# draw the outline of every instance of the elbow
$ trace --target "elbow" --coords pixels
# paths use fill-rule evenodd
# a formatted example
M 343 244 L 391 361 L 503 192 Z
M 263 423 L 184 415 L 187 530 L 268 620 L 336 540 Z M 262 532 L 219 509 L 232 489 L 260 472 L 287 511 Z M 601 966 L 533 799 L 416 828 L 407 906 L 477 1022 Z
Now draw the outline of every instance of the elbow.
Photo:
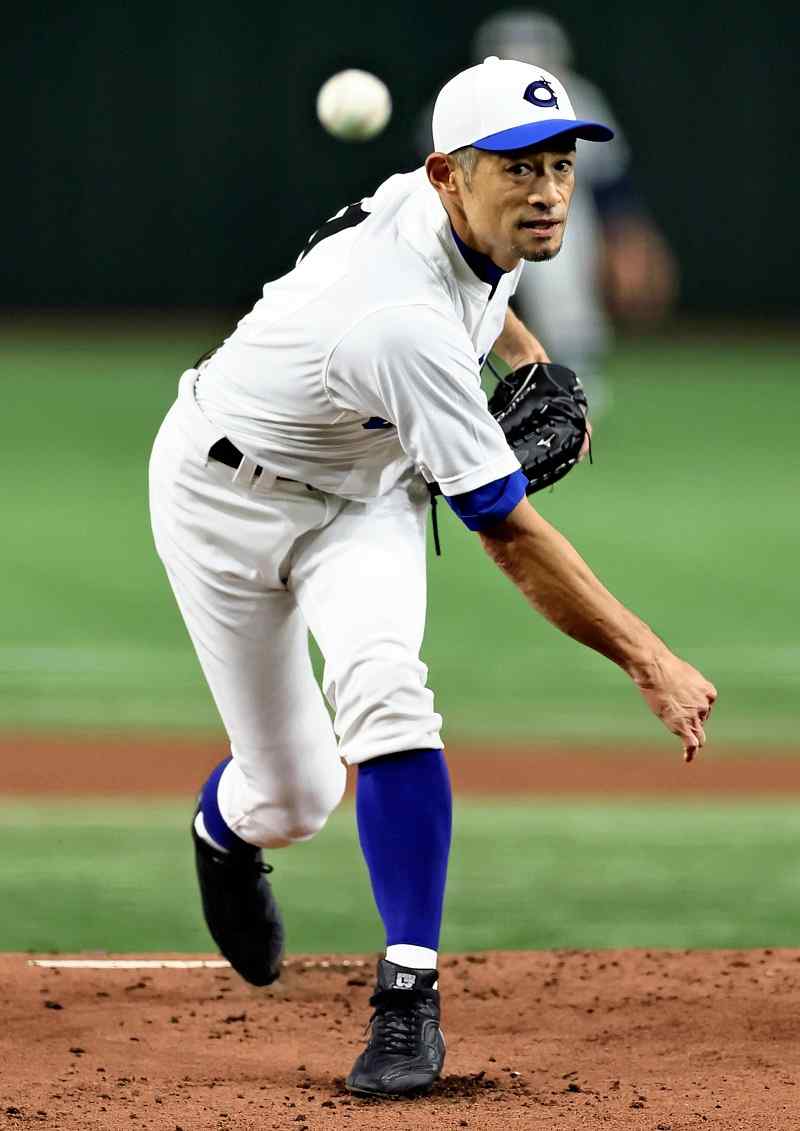
M 502 570 L 513 577 L 516 573 L 515 566 L 519 558 L 520 534 L 509 522 L 505 519 L 478 533 L 484 550 L 492 561 Z
M 493 553 L 497 547 L 506 546 L 523 536 L 534 533 L 538 516 L 527 496 L 523 496 L 510 512 L 502 518 L 498 519 L 490 524 L 480 531 L 481 539 L 488 553 Z
M 527 497 L 523 497 L 514 509 L 504 518 L 497 521 L 478 533 L 483 547 L 490 558 L 509 576 L 516 578 L 521 568 L 520 561 L 530 554 L 532 544 L 531 540 L 541 535 L 543 520 L 530 503 Z

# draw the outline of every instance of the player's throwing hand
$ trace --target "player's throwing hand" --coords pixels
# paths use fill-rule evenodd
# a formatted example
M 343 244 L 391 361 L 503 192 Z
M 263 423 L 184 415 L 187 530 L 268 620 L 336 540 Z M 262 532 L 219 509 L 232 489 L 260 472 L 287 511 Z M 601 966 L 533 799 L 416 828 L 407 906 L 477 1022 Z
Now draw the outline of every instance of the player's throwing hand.
M 717 696 L 716 688 L 692 666 L 665 648 L 652 662 L 631 674 L 652 712 L 660 719 L 667 729 L 679 737 L 683 743 L 684 759 L 687 763 L 692 761 L 699 748 L 704 745 L 706 739 L 704 725 L 708 719 Z

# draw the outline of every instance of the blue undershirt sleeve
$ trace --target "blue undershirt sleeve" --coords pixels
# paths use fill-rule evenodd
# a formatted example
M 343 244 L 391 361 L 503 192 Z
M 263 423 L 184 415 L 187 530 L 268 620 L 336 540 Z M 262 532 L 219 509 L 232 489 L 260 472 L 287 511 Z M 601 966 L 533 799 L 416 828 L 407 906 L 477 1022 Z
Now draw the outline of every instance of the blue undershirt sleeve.
M 454 512 L 471 531 L 483 531 L 507 517 L 525 495 L 528 484 L 527 478 L 521 469 L 517 469 L 513 473 L 466 493 L 444 497 Z

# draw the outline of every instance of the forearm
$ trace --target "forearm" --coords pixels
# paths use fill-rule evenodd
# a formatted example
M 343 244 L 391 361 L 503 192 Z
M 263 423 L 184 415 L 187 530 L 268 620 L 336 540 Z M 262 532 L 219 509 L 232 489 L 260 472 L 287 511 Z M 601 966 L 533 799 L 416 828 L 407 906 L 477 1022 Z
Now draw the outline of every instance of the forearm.
M 513 370 L 527 364 L 550 360 L 542 345 L 509 307 L 506 314 L 503 330 L 493 346 L 494 351 Z
M 620 666 L 639 684 L 648 678 L 648 673 L 665 650 L 665 646 L 649 627 L 616 599 L 601 583 L 571 544 L 523 499 L 506 521 L 481 534 L 483 547 L 534 607 L 562 632 L 607 657 Z

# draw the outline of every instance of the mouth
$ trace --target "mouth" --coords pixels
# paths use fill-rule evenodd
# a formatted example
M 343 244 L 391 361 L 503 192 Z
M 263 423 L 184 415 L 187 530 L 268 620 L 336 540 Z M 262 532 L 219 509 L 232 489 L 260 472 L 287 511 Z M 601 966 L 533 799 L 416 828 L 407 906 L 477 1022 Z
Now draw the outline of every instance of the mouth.
M 518 227 L 530 232 L 536 236 L 542 238 L 546 238 L 552 236 L 561 227 L 562 221 L 551 219 L 540 219 L 536 220 L 519 221 Z

